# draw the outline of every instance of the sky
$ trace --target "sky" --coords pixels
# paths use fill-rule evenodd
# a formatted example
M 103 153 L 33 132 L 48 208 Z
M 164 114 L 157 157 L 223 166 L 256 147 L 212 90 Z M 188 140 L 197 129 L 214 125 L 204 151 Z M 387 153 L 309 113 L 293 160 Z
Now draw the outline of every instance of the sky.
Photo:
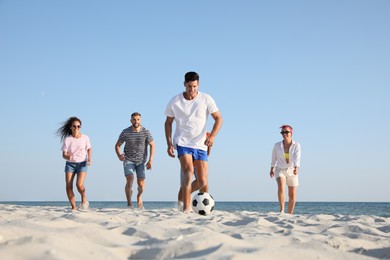
M 153 169 L 147 172 L 144 201 L 176 201 L 179 184 L 179 161 L 168 156 L 164 132 L 165 108 L 171 98 L 183 91 L 184 73 L 195 70 L 200 76 L 200 91 L 210 94 L 215 100 L 223 117 L 223 125 L 215 141 L 209 160 L 209 191 L 217 201 L 277 201 L 277 182 L 269 176 L 273 144 L 282 140 L 279 127 L 285 123 L 294 127 L 293 139 L 301 144 L 302 154 L 297 201 L 347 201 L 390 202 L 390 169 L 387 165 L 390 159 L 389 121 L 390 105 L 390 0 L 267 1 L 248 0 L 184 1 L 27 1 L 0 0 L 0 116 L 2 120 L 0 131 L 0 201 L 66 201 L 64 170 L 65 163 L 61 153 L 61 141 L 54 133 L 68 117 L 77 116 L 82 120 L 82 132 L 90 137 L 93 157 L 85 183 L 89 201 L 125 201 L 123 168 L 114 151 L 115 144 L 122 130 L 130 125 L 130 115 L 136 111 L 142 113 L 142 125 L 153 133 L 156 148 Z M 210 130 L 214 120 L 210 117 L 208 124 Z

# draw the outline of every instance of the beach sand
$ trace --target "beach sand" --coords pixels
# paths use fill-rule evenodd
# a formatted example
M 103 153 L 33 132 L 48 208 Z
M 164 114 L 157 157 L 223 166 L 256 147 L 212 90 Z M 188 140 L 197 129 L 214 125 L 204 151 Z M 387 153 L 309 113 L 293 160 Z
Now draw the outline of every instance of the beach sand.
M 23 206 L 2 204 L 0 208 L 0 259 L 173 259 L 177 258 L 206 259 L 357 259 L 390 258 L 390 218 L 371 216 L 323 215 L 294 215 L 258 212 L 229 212 L 215 210 L 211 215 L 201 216 L 194 213 L 185 214 L 175 209 L 144 209 L 92 208 L 85 212 L 71 212 L 68 207 L 42 206 Z

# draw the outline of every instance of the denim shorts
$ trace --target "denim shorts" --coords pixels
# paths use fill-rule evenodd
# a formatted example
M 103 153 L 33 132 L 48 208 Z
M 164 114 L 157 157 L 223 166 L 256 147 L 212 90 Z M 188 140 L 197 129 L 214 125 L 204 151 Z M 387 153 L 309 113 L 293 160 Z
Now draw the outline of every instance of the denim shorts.
M 80 172 L 87 172 L 88 170 L 88 168 L 87 161 L 76 163 L 78 162 L 72 162 L 66 161 L 65 170 L 65 172 L 79 173 Z
M 182 155 L 187 154 L 191 154 L 194 161 L 199 160 L 204 161 L 208 161 L 207 151 L 206 151 L 199 149 L 184 147 L 177 145 L 178 158 L 179 157 Z
M 136 163 L 126 160 L 123 163 L 124 169 L 124 173 L 125 177 L 129 176 L 130 175 L 134 175 L 135 172 L 137 176 L 137 178 L 143 179 L 146 177 L 145 172 L 145 163 Z

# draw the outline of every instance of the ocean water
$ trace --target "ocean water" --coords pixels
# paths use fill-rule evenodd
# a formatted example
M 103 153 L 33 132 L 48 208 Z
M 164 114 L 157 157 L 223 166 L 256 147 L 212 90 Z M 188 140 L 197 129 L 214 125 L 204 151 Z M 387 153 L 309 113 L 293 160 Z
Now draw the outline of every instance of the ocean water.
M 352 215 L 369 215 L 385 217 L 390 217 L 390 202 L 297 202 L 295 209 L 294 214 L 309 214 Z M 270 212 L 277 212 L 279 208 L 278 202 L 235 202 L 217 201 L 216 203 L 215 210 L 227 211 L 231 212 L 240 211 L 252 211 L 265 213 Z M 9 204 L 29 206 L 55 206 L 68 207 L 70 202 L 64 201 L 0 201 L 0 204 Z M 127 206 L 124 201 L 90 201 L 90 208 L 126 208 Z M 176 208 L 177 203 L 172 201 L 144 201 L 144 205 L 145 209 L 159 209 Z

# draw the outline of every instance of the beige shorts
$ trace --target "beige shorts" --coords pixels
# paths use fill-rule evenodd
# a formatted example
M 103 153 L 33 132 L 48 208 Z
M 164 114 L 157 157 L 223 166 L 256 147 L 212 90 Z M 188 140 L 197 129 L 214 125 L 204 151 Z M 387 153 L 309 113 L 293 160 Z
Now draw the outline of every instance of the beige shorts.
M 299 186 L 298 177 L 297 175 L 294 175 L 294 168 L 280 169 L 276 168 L 275 171 L 275 175 L 276 179 L 279 178 L 284 178 L 286 181 L 287 186 L 291 187 L 295 187 Z

